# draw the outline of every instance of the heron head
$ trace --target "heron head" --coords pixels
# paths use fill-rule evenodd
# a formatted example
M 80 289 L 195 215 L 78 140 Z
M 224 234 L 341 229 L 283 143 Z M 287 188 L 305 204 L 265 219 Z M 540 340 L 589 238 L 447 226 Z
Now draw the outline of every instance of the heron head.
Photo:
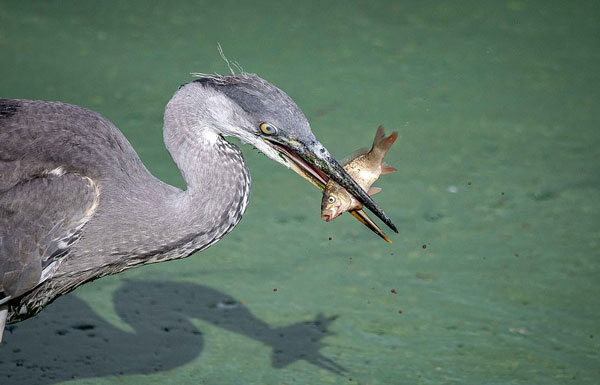
M 255 74 L 242 73 L 228 76 L 208 76 L 195 80 L 209 93 L 214 93 L 215 100 L 225 96 L 225 100 L 213 103 L 212 124 L 216 126 L 221 134 L 237 137 L 244 142 L 252 145 L 271 159 L 293 170 L 322 190 L 330 178 L 342 186 L 354 197 L 375 214 L 391 228 L 397 232 L 396 228 L 389 218 L 330 154 L 324 146 L 316 139 L 304 114 L 291 98 L 286 93 Z

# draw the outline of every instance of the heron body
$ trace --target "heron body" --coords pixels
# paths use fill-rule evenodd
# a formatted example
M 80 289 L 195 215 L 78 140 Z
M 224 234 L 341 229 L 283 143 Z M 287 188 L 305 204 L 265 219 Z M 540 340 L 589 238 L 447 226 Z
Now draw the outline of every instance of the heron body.
M 89 280 L 142 264 L 182 257 L 211 245 L 233 228 L 240 220 L 250 194 L 250 176 L 238 148 L 217 136 L 211 139 L 199 131 L 194 145 L 186 149 L 186 156 L 175 159 L 188 180 L 188 190 L 182 191 L 155 179 L 143 165 L 126 139 L 111 123 L 94 113 L 79 107 L 59 103 L 38 101 L 11 101 L 17 113 L 10 124 L 2 127 L 0 141 L 12 149 L 11 160 L 2 162 L 2 184 L 0 202 L 2 209 L 2 288 L 5 296 L 15 297 L 25 294 L 18 302 L 10 302 L 8 321 L 20 320 L 38 312 L 50 300 Z M 195 183 L 198 175 L 190 171 L 196 166 L 205 164 L 212 166 L 201 175 L 204 183 Z M 43 138 L 43 146 L 32 151 L 30 138 Z
M 183 175 L 187 188 L 182 190 L 164 183 L 150 174 L 128 141 L 114 125 L 96 113 L 80 107 L 58 102 L 0 99 L 0 321 L 15 322 L 33 316 L 54 299 L 91 280 L 141 265 L 185 257 L 210 246 L 227 234 L 240 220 L 248 203 L 251 187 L 250 175 L 239 148 L 225 140 L 224 136 L 234 136 L 254 146 L 272 159 L 292 169 L 319 186 L 334 178 L 381 217 L 389 219 L 343 170 L 315 138 L 305 117 L 288 95 L 256 75 L 241 74 L 228 76 L 209 76 L 181 86 L 166 106 L 163 131 L 166 147 Z

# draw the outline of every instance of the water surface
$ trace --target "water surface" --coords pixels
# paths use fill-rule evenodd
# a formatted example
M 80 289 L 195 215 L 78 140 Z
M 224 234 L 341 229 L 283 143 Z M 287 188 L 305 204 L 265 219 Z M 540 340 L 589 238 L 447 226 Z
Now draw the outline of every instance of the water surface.
M 137 384 L 442 384 L 533 384 L 596 383 L 599 376 L 600 305 L 598 272 L 600 172 L 598 3 L 479 1 L 455 3 L 382 1 L 281 2 L 141 2 L 4 2 L 0 10 L 0 96 L 67 101 L 98 111 L 122 129 L 150 170 L 160 179 L 182 187 L 182 180 L 163 146 L 161 128 L 164 105 L 190 72 L 228 72 L 215 47 L 219 41 L 229 57 L 287 91 L 305 112 L 317 137 L 338 158 L 369 144 L 379 123 L 401 134 L 387 161 L 400 170 L 377 182 L 384 190 L 375 197 L 401 230 L 389 246 L 346 215 L 329 224 L 319 220 L 319 194 L 311 185 L 249 148 L 243 148 L 254 182 L 253 197 L 244 219 L 232 233 L 210 249 L 185 260 L 144 267 L 89 284 L 60 299 L 35 318 L 12 327 L 0 349 L 1 384 Z

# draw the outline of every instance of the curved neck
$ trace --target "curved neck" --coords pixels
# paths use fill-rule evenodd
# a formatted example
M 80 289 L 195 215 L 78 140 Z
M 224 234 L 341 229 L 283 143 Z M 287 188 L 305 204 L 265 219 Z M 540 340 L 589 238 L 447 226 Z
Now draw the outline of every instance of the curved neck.
M 76 251 L 60 269 L 68 270 L 103 271 L 103 275 L 116 273 L 140 265 L 184 257 L 208 247 L 223 237 L 240 221 L 248 203 L 251 187 L 250 176 L 240 150 L 217 133 L 219 128 L 217 124 L 201 114 L 204 104 L 212 101 L 197 95 L 190 97 L 179 90 L 170 101 L 165 111 L 164 132 L 165 145 L 182 174 L 188 189 L 182 191 L 159 181 L 146 171 L 142 172 L 139 180 L 105 185 L 98 214 L 85 227 L 94 237 L 83 238 L 75 245 Z M 111 269 L 97 270 L 97 266 L 111 266 Z M 105 231 L 119 228 L 118 232 Z M 70 268 L 69 264 L 79 264 Z
M 185 254 L 205 249 L 220 239 L 239 223 L 248 203 L 251 190 L 251 179 L 241 152 L 238 148 L 210 130 L 196 132 L 197 141 L 192 145 L 185 144 L 177 150 L 169 149 L 187 184 L 187 189 L 179 194 L 174 212 L 176 217 L 170 227 L 178 232 L 179 244 L 185 250 L 173 250 L 174 254 L 171 258 L 177 258 L 179 253 Z M 166 259 L 159 256 L 156 261 Z
M 222 135 L 223 125 L 232 120 L 233 109 L 230 100 L 221 94 L 192 83 L 180 88 L 168 103 L 165 110 L 163 135 L 166 147 L 181 172 L 186 183 L 187 188 L 178 204 L 179 219 L 183 226 L 188 226 L 188 237 L 193 237 L 196 233 L 195 248 L 204 249 L 222 237 L 238 223 L 248 203 L 251 186 L 250 176 L 240 150 L 234 145 L 224 140 Z
M 205 249 L 223 237 L 240 221 L 248 203 L 251 187 L 250 176 L 241 152 L 237 146 L 226 141 L 219 132 L 219 122 L 227 121 L 226 117 L 205 116 L 207 103 L 227 103 L 222 95 L 207 95 L 199 91 L 199 87 L 186 87 L 176 93 L 166 107 L 163 132 L 165 145 L 182 174 L 187 186 L 186 190 L 178 194 L 168 215 L 173 217 L 165 231 L 173 235 L 173 241 L 144 263 L 149 263 L 186 256 L 193 252 Z M 220 110 L 213 107 L 210 111 Z

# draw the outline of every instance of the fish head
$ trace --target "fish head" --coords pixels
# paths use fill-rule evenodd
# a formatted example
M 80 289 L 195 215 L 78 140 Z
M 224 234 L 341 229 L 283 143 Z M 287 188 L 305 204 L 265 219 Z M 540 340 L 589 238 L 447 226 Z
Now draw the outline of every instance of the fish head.
M 340 186 L 330 182 L 327 186 L 323 194 L 321 205 L 321 218 L 328 223 L 343 213 L 349 210 L 353 203 L 353 202 L 357 202 L 347 191 Z

